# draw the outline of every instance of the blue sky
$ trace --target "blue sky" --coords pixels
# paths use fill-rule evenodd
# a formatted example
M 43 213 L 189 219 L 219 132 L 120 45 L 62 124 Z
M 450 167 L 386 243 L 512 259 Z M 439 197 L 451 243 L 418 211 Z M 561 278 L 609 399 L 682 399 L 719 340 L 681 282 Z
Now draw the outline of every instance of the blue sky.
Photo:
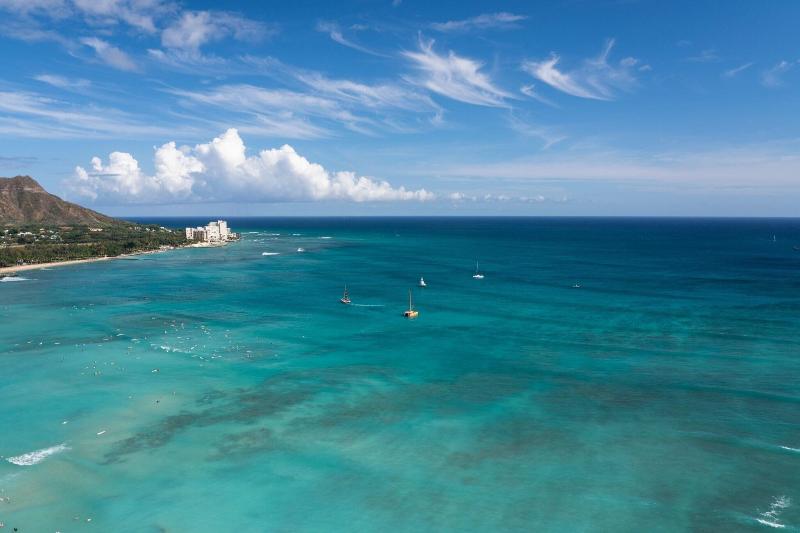
M 557 1 L 551 2 L 423 2 L 404 0 L 337 2 L 183 2 L 164 0 L 0 0 L 0 175 L 31 174 L 52 192 L 112 214 L 352 215 L 423 214 L 797 216 L 800 195 L 800 2 L 756 2 Z

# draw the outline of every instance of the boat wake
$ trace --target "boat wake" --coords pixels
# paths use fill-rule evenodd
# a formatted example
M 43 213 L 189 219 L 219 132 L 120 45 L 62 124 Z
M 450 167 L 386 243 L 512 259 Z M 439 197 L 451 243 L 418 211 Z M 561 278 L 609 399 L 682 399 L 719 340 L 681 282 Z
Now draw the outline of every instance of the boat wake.
M 31 466 L 39 463 L 50 456 L 69 449 L 70 448 L 64 443 L 58 445 L 12 457 L 5 459 L 10 463 L 21 466 Z
M 261 256 L 271 256 L 280 255 L 280 253 L 276 252 L 262 252 Z
M 362 304 L 352 303 L 349 305 L 356 307 L 385 307 L 385 305 L 383 304 Z

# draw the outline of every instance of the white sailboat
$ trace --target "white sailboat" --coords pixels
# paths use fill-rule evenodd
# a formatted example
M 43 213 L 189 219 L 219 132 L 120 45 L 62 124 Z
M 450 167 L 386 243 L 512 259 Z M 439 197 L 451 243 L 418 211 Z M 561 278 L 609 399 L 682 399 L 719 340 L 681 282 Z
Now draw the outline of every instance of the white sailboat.
M 476 269 L 475 273 L 472 277 L 475 279 L 484 279 L 484 275 L 479 272 L 479 265 L 477 260 L 476 262 Z
M 427 286 L 425 281 L 423 277 L 421 277 L 419 281 L 419 287 L 425 287 Z
M 344 291 L 342 298 L 340 298 L 340 302 L 343 304 L 349 304 L 351 303 L 351 299 L 350 299 L 347 287 L 345 284 Z

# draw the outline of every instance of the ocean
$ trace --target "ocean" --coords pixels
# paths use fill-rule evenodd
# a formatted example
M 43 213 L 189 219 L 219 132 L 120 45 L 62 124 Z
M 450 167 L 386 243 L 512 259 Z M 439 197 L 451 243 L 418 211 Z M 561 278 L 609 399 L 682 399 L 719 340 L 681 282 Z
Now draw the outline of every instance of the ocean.
M 800 220 L 521 218 L 228 218 L 242 240 L 221 248 L 190 249 L 21 273 L 22 281 L 0 283 L 0 523 L 23 532 L 84 531 L 146 532 L 517 531 L 800 531 L 800 250 Z M 154 220 L 175 227 L 205 223 L 206 219 Z M 403 319 L 411 288 L 419 318 Z M 353 304 L 338 302 L 346 283 Z M 477 260 L 485 279 L 473 279 Z

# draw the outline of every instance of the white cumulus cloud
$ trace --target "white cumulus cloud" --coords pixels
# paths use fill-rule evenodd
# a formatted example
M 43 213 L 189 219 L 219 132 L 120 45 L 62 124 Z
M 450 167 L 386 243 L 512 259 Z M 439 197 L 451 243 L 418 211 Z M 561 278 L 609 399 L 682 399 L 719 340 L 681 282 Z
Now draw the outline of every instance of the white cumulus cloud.
M 358 202 L 385 201 L 432 200 L 435 196 L 424 189 L 408 190 L 403 187 L 394 187 L 386 181 L 360 176 L 348 171 L 332 172 L 300 155 L 289 145 L 263 150 L 256 155 L 247 156 L 245 144 L 235 129 L 230 129 L 208 143 L 179 147 L 173 142 L 166 143 L 155 150 L 154 159 L 155 174 L 149 175 L 142 171 L 137 160 L 127 152 L 112 152 L 106 164 L 98 157 L 93 158 L 89 169 L 77 166 L 74 175 L 67 183 L 68 188 L 76 194 L 99 201 L 114 203 L 154 203 L 224 201 L 266 202 L 283 201 L 345 200 Z

